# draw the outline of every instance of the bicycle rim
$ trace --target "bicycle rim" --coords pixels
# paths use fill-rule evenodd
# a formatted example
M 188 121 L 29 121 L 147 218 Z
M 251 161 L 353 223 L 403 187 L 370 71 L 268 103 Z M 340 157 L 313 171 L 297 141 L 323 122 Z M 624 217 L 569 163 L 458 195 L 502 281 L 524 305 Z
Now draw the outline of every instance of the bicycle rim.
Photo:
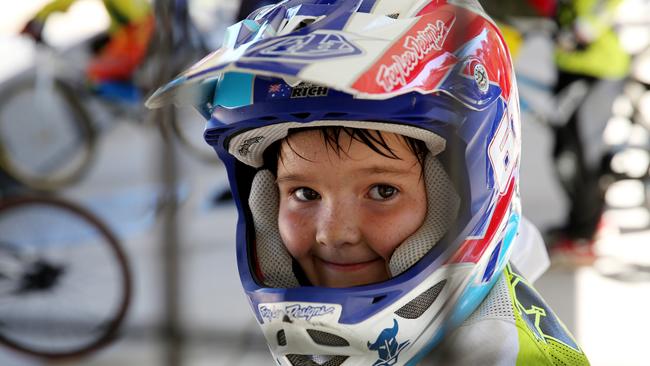
M 206 143 L 203 137 L 205 122 L 198 112 L 188 107 L 176 107 L 175 109 L 177 114 L 173 121 L 172 129 L 178 140 L 187 151 L 195 157 L 204 162 L 209 163 L 216 164 L 220 163 L 216 153 L 211 146 Z
M 46 263 L 58 271 L 56 276 L 48 276 L 33 270 L 34 266 L 25 265 L 21 273 L 28 275 L 16 276 L 15 291 L 0 293 L 0 342 L 18 351 L 42 358 L 57 359 L 82 356 L 108 344 L 114 337 L 125 316 L 131 296 L 131 277 L 125 254 L 114 235 L 101 221 L 85 210 L 73 204 L 58 199 L 38 197 L 29 197 L 0 202 L 0 243 L 10 243 L 23 257 L 32 258 L 24 263 Z
M 11 178 L 21 184 L 39 190 L 53 190 L 79 180 L 90 165 L 95 149 L 96 134 L 88 114 L 70 88 L 61 80 L 53 80 L 51 87 L 40 90 L 34 79 L 27 79 L 8 87 L 0 98 L 0 168 Z

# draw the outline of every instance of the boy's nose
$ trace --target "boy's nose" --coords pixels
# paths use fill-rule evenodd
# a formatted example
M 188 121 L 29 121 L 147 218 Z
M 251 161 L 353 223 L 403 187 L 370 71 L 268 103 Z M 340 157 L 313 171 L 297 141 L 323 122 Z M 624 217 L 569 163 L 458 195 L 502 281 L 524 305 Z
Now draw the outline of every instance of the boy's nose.
M 319 221 L 316 235 L 316 239 L 319 244 L 335 247 L 339 247 L 345 245 L 352 245 L 361 241 L 361 232 L 358 223 L 358 217 L 359 213 L 357 208 L 351 207 L 353 205 L 338 204 L 329 205 L 324 209 Z

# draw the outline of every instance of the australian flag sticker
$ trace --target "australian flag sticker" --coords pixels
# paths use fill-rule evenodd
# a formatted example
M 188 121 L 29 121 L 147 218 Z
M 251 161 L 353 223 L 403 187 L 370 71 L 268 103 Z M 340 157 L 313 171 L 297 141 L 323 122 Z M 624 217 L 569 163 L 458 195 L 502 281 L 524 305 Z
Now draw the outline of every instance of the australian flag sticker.
M 269 85 L 267 91 L 267 96 L 271 98 L 286 98 L 290 96 L 292 88 L 288 85 L 284 83 L 278 82 Z
M 253 50 L 246 55 L 250 57 L 273 57 L 303 60 L 313 60 L 331 58 L 360 54 L 361 50 L 343 36 L 342 34 L 330 32 L 322 32 L 305 35 L 287 36 L 271 44 L 267 44 Z
M 397 364 L 399 354 L 410 344 L 410 340 L 400 343 L 397 340 L 397 336 L 399 329 L 398 322 L 394 319 L 393 327 L 382 330 L 374 343 L 367 342 L 369 350 L 377 351 L 379 359 L 371 366 L 389 366 Z

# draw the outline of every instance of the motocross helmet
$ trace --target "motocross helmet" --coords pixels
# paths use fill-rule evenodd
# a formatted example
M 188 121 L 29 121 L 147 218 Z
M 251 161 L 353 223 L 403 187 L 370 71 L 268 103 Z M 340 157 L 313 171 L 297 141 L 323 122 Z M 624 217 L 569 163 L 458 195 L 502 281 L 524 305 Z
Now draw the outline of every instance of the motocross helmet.
M 209 55 L 153 95 L 147 103 L 150 108 L 170 103 L 191 103 L 208 119 L 204 136 L 225 164 L 239 216 L 236 240 L 239 276 L 254 313 L 278 365 L 415 365 L 440 342 L 444 335 L 465 320 L 481 303 L 508 262 L 520 219 L 518 184 L 520 148 L 520 122 L 517 90 L 508 49 L 499 31 L 476 0 L 287 0 L 254 11 L 248 18 L 230 27 L 223 47 Z M 429 150 L 423 168 L 427 197 L 427 212 L 423 225 L 397 248 L 390 259 L 390 278 L 384 282 L 345 288 L 328 288 L 308 285 L 297 278 L 294 264 L 278 233 L 278 194 L 272 173 L 264 168 L 264 151 L 292 130 L 320 126 L 340 126 L 392 132 L 423 141 Z

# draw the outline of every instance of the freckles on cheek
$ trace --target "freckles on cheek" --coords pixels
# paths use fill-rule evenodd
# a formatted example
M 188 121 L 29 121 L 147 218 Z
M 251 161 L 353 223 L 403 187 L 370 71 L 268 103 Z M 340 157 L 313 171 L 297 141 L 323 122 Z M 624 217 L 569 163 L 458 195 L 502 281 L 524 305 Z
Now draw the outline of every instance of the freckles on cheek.
M 371 231 L 370 235 L 372 235 L 374 240 L 369 241 L 374 243 L 373 248 L 380 256 L 387 260 L 392 256 L 395 249 L 420 228 L 424 220 L 424 214 L 415 210 L 406 210 L 384 218 L 381 220 L 376 220 L 374 225 L 375 229 Z
M 387 260 L 391 258 L 394 251 L 404 240 L 401 239 L 402 235 L 398 235 L 395 231 L 388 232 L 382 231 L 377 233 L 376 239 L 374 241 L 373 249 L 383 258 Z M 393 230 L 398 229 L 394 226 L 390 226 Z
M 303 214 L 287 210 L 280 209 L 278 221 L 280 235 L 287 249 L 293 257 L 297 258 L 303 256 L 308 253 L 311 247 L 311 230 L 308 218 Z

